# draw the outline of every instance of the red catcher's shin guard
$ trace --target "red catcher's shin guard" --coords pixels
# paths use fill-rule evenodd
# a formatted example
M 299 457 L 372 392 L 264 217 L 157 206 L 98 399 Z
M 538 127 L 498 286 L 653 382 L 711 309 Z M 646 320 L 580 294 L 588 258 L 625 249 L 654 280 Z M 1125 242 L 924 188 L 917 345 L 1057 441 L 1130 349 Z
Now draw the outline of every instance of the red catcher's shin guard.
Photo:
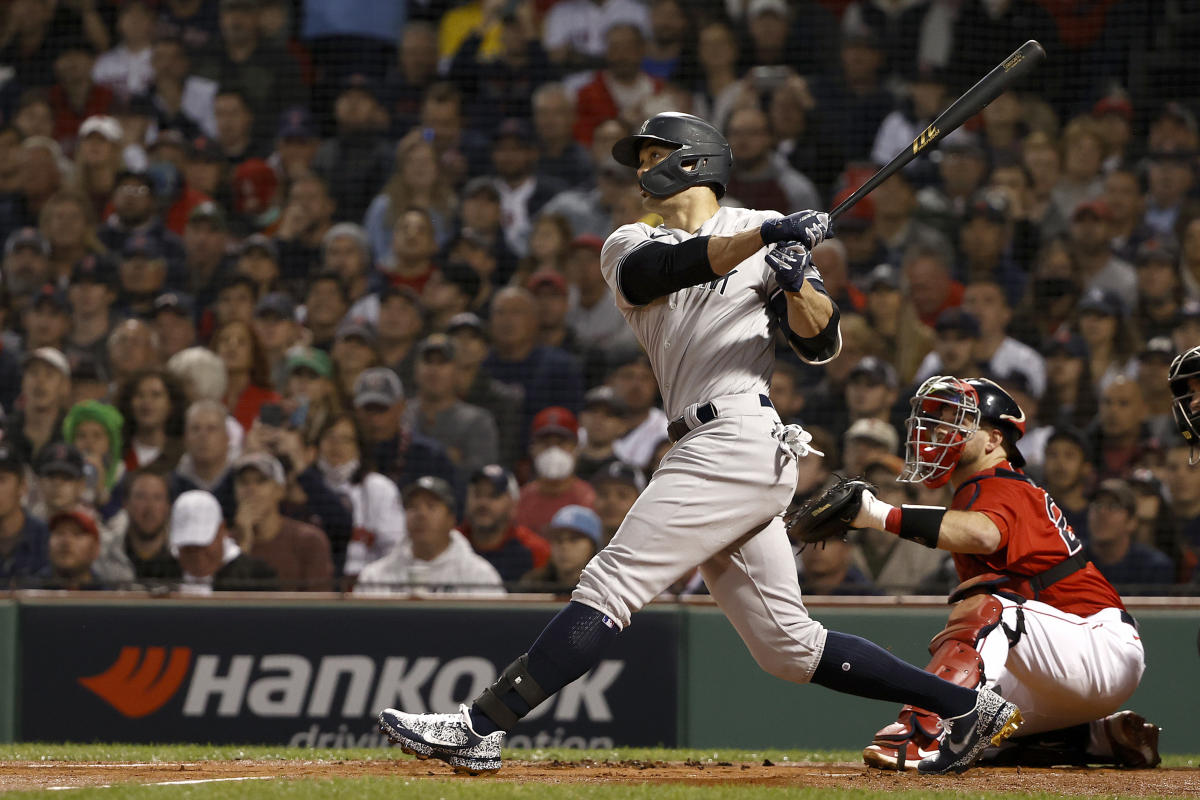
M 975 646 L 981 636 L 998 624 L 1002 607 L 994 597 L 984 594 L 970 597 L 956 604 L 944 630 L 934 637 L 930 645 L 933 656 L 926 669 L 947 681 L 973 689 L 979 687 L 983 681 L 982 660 Z M 897 720 L 878 731 L 870 745 L 863 750 L 863 759 L 868 766 L 880 769 L 901 770 L 914 768 L 923 759 L 936 753 L 942 730 L 941 720 L 936 714 L 907 704 L 901 710 Z

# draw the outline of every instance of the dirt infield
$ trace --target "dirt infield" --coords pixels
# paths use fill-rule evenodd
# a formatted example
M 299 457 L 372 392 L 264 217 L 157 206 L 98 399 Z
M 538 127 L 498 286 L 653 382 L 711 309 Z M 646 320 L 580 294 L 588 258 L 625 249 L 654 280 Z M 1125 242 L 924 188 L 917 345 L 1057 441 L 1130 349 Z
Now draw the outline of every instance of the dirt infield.
M 1159 769 L 1144 771 L 1124 771 L 1108 769 L 975 769 L 961 776 L 932 777 L 881 772 L 850 763 L 804 764 L 602 761 L 510 762 L 497 774 L 460 780 L 559 783 L 676 783 L 700 785 L 736 782 L 764 786 L 804 786 L 883 791 L 926 788 L 978 793 L 1001 792 L 1049 792 L 1057 794 L 1189 797 L 1200 797 L 1200 771 L 1193 769 Z M 214 781 L 320 779 L 365 776 L 424 777 L 453 778 L 451 771 L 440 763 L 400 760 L 390 762 L 237 760 L 189 762 L 133 763 L 0 762 L 0 791 L 98 786 L 130 783 L 145 784 L 205 783 Z M 286 764 L 286 774 L 281 775 L 281 764 Z

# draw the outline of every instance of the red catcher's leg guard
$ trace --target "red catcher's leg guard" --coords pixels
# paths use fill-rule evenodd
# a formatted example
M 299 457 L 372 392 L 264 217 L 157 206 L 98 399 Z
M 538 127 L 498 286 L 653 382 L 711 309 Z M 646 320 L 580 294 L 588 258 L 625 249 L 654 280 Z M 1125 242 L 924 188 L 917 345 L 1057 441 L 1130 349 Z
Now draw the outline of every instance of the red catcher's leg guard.
M 1000 622 L 1001 604 L 992 595 L 976 595 L 957 603 L 952 610 L 946 629 L 936 635 L 929 646 L 933 657 L 925 669 L 946 680 L 968 688 L 978 688 L 983 682 L 982 660 L 976 649 L 978 640 Z M 914 768 L 919 761 L 936 753 L 942 731 L 941 720 L 934 713 L 907 704 L 902 708 L 897 721 L 879 730 L 871 743 L 862 753 L 864 761 L 868 766 L 880 769 L 899 770 Z

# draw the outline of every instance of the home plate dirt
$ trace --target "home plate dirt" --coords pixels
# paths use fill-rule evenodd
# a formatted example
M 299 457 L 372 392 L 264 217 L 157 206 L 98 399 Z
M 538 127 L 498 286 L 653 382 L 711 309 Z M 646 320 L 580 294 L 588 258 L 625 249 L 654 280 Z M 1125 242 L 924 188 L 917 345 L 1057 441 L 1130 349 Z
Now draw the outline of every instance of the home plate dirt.
M 770 786 L 801 786 L 887 790 L 947 789 L 973 793 L 1008 792 L 1119 796 L 1200 797 L 1200 770 L 1181 768 L 1128 771 L 1105 769 L 1040 769 L 978 768 L 959 776 L 926 777 L 910 773 L 899 774 L 874 770 L 852 763 L 803 764 L 758 762 L 562 761 L 533 762 L 509 761 L 498 774 L 473 778 L 455 775 L 441 763 L 410 760 L 380 761 L 318 761 L 238 760 L 160 763 L 0 762 L 0 793 L 10 790 L 54 789 L 125 784 L 195 784 L 221 781 L 320 779 L 366 776 L 415 778 L 428 777 L 446 780 L 565 783 L 677 783 L 695 785 L 730 783 Z

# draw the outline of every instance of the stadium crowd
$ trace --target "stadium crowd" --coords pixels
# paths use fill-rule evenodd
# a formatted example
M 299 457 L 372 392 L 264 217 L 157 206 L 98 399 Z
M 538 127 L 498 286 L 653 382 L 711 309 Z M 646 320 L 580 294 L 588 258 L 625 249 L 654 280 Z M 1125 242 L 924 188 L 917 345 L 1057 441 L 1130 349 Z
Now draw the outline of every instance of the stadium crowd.
M 1200 86 L 1132 80 L 1138 51 L 1173 25 L 1168 12 L 1149 0 L 1083 4 L 1053 0 L 359 0 L 9 0 L 0 3 L 0 270 L 0 586 L 19 588 L 146 588 L 395 591 L 566 591 L 619 525 L 669 445 L 655 381 L 599 270 L 601 243 L 618 226 L 644 218 L 634 174 L 611 159 L 612 144 L 654 113 L 672 109 L 704 116 L 726 132 L 736 159 L 725 202 L 784 212 L 835 206 L 920 133 L 949 101 L 1029 37 L 1041 40 L 1050 56 L 1041 71 L 850 209 L 814 256 L 842 313 L 842 355 L 822 368 L 800 363 L 782 342 L 770 397 L 784 420 L 803 423 L 827 458 L 802 460 L 797 500 L 820 490 L 836 471 L 866 475 L 888 502 L 949 503 L 945 494 L 898 482 L 909 396 L 933 374 L 992 376 L 1018 399 L 1029 420 L 1020 448 L 1107 577 L 1130 594 L 1194 593 L 1200 579 L 1200 474 L 1173 425 L 1165 369 L 1175 354 L 1200 343 L 1200 130 L 1190 104 Z M 804 591 L 820 594 L 942 593 L 955 581 L 943 554 L 871 530 L 797 556 Z M 674 593 L 704 592 L 695 574 L 681 576 Z

